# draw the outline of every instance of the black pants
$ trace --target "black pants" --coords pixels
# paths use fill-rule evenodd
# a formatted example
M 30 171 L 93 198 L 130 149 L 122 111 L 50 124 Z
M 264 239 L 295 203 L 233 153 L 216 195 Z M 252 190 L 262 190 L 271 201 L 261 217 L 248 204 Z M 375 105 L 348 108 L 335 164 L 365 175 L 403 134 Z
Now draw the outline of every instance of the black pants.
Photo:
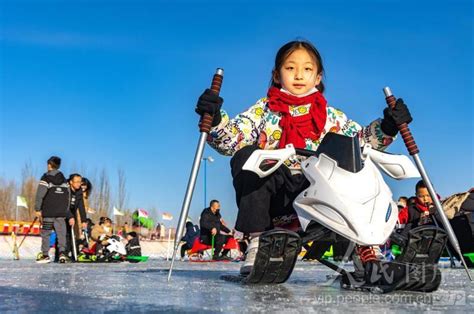
M 262 232 L 263 231 L 273 229 L 272 218 L 288 215 L 296 214 L 292 204 L 297 195 L 309 186 L 309 182 L 302 174 L 292 175 L 289 169 L 284 165 L 280 166 L 275 172 L 264 178 L 260 178 L 253 172 L 241 170 L 243 166 L 252 153 L 259 148 L 256 146 L 248 146 L 241 149 L 235 154 L 231 160 L 231 166 L 233 179 L 233 183 L 236 193 L 236 197 L 237 205 L 239 209 L 236 224 L 236 229 L 244 233 Z
M 191 249 L 193 247 L 191 247 L 186 243 L 185 243 L 181 246 L 181 250 L 180 252 L 181 258 L 184 258 L 186 251 Z
M 230 237 L 230 236 L 220 234 L 216 234 L 214 238 L 214 251 L 213 258 L 218 257 L 220 252 L 221 252 L 222 248 L 227 242 Z M 205 235 L 201 235 L 200 238 L 201 243 L 203 243 L 207 245 L 212 245 L 212 236 Z M 227 252 L 223 252 L 223 255 L 227 254 Z

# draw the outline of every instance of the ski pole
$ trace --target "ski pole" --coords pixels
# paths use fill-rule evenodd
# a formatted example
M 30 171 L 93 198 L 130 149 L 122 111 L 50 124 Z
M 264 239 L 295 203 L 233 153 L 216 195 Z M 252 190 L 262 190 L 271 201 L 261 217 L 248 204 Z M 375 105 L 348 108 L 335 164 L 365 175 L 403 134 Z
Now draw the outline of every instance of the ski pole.
M 33 226 L 38 219 L 38 217 L 35 217 L 33 221 L 30 225 L 28 231 L 24 236 L 22 240 L 18 246 L 18 250 L 21 247 L 27 236 L 30 232 Z
M 71 226 L 71 237 L 73 251 L 74 259 L 77 263 L 77 250 L 74 231 L 74 226 Z
M 425 184 L 433 201 L 439 216 L 441 217 L 441 221 L 448 235 L 450 242 L 460 257 L 470 281 L 473 281 L 471 274 L 464 260 L 459 243 L 438 199 L 437 195 L 425 170 L 422 162 L 419 156 L 419 150 L 407 124 L 403 123 L 403 124 L 397 126 L 403 139 L 406 147 L 409 153 L 412 157 Z M 385 95 L 387 104 L 392 108 L 396 105 L 396 100 L 389 87 L 385 87 L 383 91 Z
M 207 113 L 202 116 L 199 126 L 201 132 L 194 160 L 186 191 L 185 197 L 182 205 L 180 217 L 176 231 L 174 249 L 168 275 L 168 281 L 170 281 L 173 267 L 176 255 L 183 232 L 191 201 L 200 165 L 208 134 L 212 126 L 213 116 Z M 219 67 L 214 75 L 210 89 L 218 95 L 220 91 L 223 79 L 224 70 Z
M 215 239 L 215 235 L 212 235 L 211 242 L 211 255 L 213 259 L 214 256 L 214 247 Z

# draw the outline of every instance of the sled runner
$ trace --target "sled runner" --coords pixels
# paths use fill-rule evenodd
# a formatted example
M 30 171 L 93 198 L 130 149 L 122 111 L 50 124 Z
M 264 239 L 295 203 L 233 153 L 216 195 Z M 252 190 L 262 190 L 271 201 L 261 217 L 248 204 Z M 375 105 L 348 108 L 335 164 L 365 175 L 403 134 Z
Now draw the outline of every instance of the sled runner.
M 259 245 L 254 266 L 248 276 L 241 276 L 225 275 L 220 277 L 228 281 L 255 284 L 276 284 L 285 282 L 291 274 L 295 265 L 298 255 L 301 250 L 301 238 L 297 233 L 286 230 L 272 230 L 263 233 L 259 239 Z
M 401 255 L 397 256 L 396 261 L 403 263 L 428 264 L 437 264 L 446 245 L 447 239 L 447 235 L 445 231 L 435 226 L 419 226 L 409 231 L 405 241 L 402 243 L 398 242 L 402 249 Z M 404 240 L 404 236 L 400 234 L 397 241 Z
M 369 264 L 364 273 L 360 274 L 353 272 L 347 272 L 341 276 L 341 287 L 348 290 L 364 291 L 376 293 L 386 293 L 398 290 L 408 291 L 429 292 L 435 291 L 439 287 L 441 280 L 441 274 L 436 264 L 415 264 L 409 263 L 387 262 L 380 261 L 378 262 Z

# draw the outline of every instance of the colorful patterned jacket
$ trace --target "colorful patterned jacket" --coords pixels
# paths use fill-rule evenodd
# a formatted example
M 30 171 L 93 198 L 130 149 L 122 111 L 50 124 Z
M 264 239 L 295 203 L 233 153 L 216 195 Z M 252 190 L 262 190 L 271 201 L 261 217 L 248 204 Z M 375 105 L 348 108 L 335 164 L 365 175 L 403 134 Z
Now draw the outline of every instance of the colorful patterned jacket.
M 248 145 L 257 145 L 262 149 L 278 149 L 282 130 L 279 124 L 281 118 L 280 114 L 270 110 L 267 105 L 267 98 L 262 98 L 254 105 L 244 112 L 231 119 L 225 111 L 221 110 L 222 119 L 219 125 L 212 128 L 207 142 L 222 155 L 232 156 L 240 149 Z M 377 119 L 364 128 L 354 121 L 347 118 L 345 114 L 341 111 L 327 105 L 327 118 L 325 126 L 319 139 L 314 141 L 306 139 L 306 149 L 315 151 L 327 133 L 332 132 L 352 137 L 358 135 L 361 144 L 370 143 L 374 149 L 383 150 L 395 139 L 383 133 L 381 129 L 381 119 Z M 297 116 L 309 114 L 310 103 L 309 105 L 295 106 L 290 109 L 291 116 Z M 291 161 L 290 168 L 298 167 L 298 161 Z

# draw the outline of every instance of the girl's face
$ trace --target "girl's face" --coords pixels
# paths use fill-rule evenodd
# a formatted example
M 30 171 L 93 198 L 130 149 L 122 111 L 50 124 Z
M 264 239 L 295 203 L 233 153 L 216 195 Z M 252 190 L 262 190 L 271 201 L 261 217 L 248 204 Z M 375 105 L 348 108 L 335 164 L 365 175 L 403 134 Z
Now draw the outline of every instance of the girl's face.
M 305 49 L 297 49 L 288 56 L 279 71 L 274 79 L 278 83 L 286 90 L 295 95 L 303 95 L 307 93 L 321 82 L 321 74 L 318 74 L 319 69 L 318 69 L 314 59 Z

